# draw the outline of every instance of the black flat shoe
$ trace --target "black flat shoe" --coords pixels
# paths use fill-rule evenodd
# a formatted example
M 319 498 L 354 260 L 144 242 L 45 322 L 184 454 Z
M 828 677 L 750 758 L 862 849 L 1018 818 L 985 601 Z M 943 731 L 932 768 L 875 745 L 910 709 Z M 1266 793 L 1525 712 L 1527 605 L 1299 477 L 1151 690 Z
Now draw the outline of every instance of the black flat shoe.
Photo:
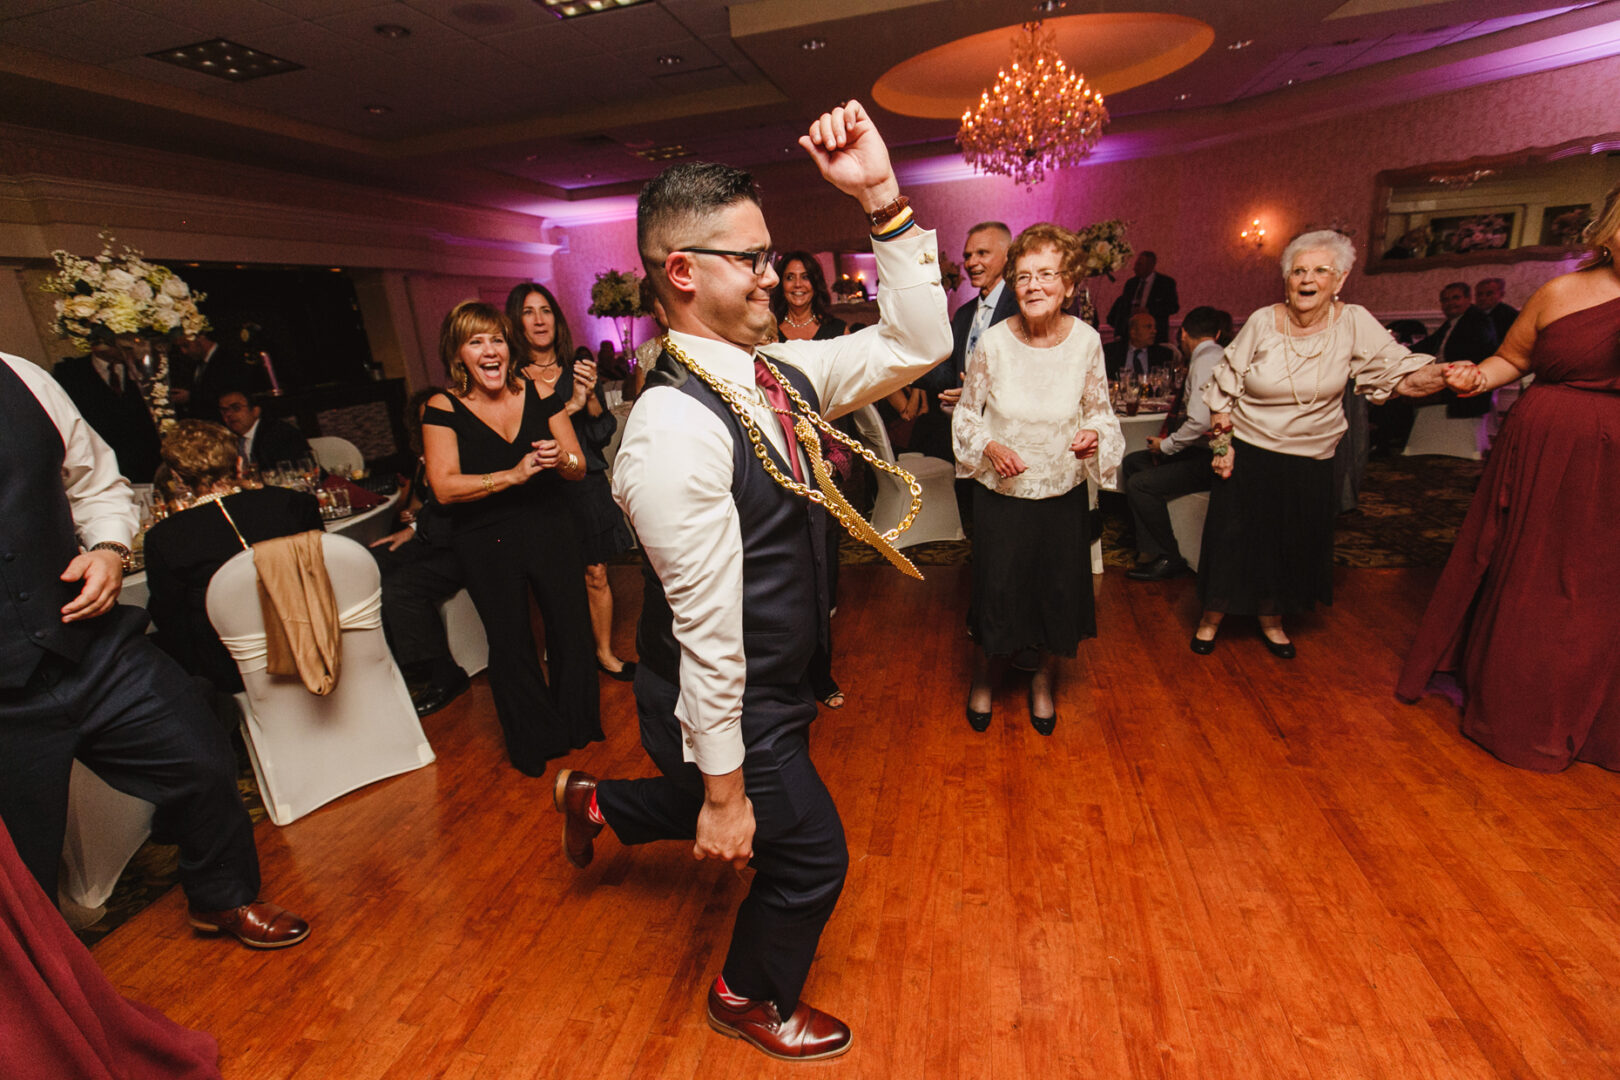
M 1032 727 L 1042 736 L 1049 736 L 1053 733 L 1057 719 L 1055 712 L 1051 717 L 1040 717 L 1035 714 L 1033 705 L 1030 705 L 1029 716 Z
M 1193 573 L 1190 567 L 1183 559 L 1172 560 L 1164 555 L 1149 562 L 1141 564 L 1127 571 L 1127 579 L 1138 581 L 1160 581 L 1169 580 Z
M 977 732 L 983 732 L 987 730 L 992 718 L 992 713 L 988 711 L 984 712 L 979 712 L 967 707 L 966 714 L 969 724 Z
M 622 662 L 621 670 L 616 672 L 607 668 L 598 659 L 597 664 L 600 671 L 616 681 L 625 682 L 633 681 L 637 662 L 631 661 Z
M 1281 659 L 1290 660 L 1296 658 L 1296 650 L 1293 642 L 1279 643 L 1262 634 L 1262 640 L 1266 648 L 1275 656 Z
M 1206 640 L 1198 638 L 1195 634 L 1190 643 L 1190 647 L 1193 652 L 1200 655 L 1209 655 L 1215 650 L 1216 640 L 1214 638 Z

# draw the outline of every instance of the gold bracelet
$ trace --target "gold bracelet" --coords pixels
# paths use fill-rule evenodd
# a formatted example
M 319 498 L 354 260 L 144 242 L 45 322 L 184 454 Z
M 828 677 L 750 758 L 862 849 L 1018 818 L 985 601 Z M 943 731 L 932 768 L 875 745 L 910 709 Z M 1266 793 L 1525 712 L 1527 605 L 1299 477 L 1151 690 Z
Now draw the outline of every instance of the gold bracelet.
M 491 474 L 487 473 L 482 475 L 482 483 L 486 493 L 494 493 L 495 489 Z
M 574 453 L 570 452 L 567 457 L 565 463 L 568 469 L 571 471 L 579 464 L 579 459 Z

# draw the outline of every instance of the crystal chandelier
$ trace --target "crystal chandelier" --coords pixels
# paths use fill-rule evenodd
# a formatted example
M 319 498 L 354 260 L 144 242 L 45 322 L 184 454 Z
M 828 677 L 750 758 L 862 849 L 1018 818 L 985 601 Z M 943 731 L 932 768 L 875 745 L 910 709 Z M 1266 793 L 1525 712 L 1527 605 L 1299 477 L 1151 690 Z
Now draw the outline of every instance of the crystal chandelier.
M 1047 170 L 1078 164 L 1093 148 L 1109 118 L 1101 95 L 1092 89 L 1080 73 L 1070 70 L 1054 49 L 1054 35 L 1037 21 L 1024 23 L 1021 36 L 1014 39 L 1010 68 L 999 71 L 994 85 L 983 93 L 977 107 L 964 113 L 957 139 L 966 161 L 977 171 L 1002 174 L 1030 188 L 1044 179 Z

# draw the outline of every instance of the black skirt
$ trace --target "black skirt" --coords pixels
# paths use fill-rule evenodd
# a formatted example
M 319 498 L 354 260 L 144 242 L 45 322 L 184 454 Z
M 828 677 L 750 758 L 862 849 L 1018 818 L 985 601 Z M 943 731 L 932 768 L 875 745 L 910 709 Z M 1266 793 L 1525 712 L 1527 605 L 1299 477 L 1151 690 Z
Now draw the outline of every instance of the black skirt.
M 975 641 L 990 655 L 1006 656 L 1031 648 L 1056 655 L 1074 657 L 1081 639 L 1096 636 L 1086 485 L 1081 485 L 1062 495 L 1043 499 L 1028 499 L 1002 495 L 974 482 L 973 598 L 970 622 Z
M 610 483 L 604 471 L 590 471 L 580 481 L 565 485 L 569 505 L 574 517 L 584 564 L 588 566 L 607 562 L 633 546 L 633 537 L 623 514 L 612 497 Z
M 1204 610 L 1234 614 L 1287 615 L 1310 610 L 1315 603 L 1331 604 L 1334 506 L 1333 459 L 1320 460 L 1270 451 L 1234 439 L 1235 464 L 1231 478 L 1213 480 L 1203 532 L 1198 579 L 1199 598 Z

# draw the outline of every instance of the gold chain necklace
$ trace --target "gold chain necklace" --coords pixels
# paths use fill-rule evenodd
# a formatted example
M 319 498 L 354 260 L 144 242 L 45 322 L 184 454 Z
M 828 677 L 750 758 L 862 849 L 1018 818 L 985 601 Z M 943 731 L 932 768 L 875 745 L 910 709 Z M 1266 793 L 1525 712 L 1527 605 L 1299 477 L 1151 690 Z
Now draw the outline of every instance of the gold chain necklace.
M 911 561 L 894 547 L 892 542 L 910 527 L 921 507 L 921 486 L 913 476 L 896 465 L 883 461 L 857 440 L 843 433 L 810 407 L 763 353 L 755 353 L 799 410 L 798 414 L 766 404 L 771 410 L 792 420 L 796 437 L 806 453 L 820 490 L 815 490 L 784 475 L 769 456 L 762 433 L 738 390 L 707 372 L 666 335 L 661 339 L 661 347 L 724 400 L 743 426 L 755 454 L 770 477 L 783 489 L 826 508 L 851 536 L 881 552 L 897 569 L 921 581 L 923 576 Z M 816 427 L 847 447 L 876 469 L 898 477 L 911 493 L 911 503 L 907 513 L 895 528 L 881 534 L 863 518 L 840 493 L 822 456 Z

